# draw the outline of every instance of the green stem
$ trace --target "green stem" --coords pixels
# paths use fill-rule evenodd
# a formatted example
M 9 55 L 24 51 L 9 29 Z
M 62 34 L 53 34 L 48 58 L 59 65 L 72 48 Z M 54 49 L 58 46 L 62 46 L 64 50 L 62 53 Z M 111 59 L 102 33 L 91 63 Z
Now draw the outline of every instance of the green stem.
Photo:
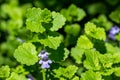
M 43 80 L 46 80 L 46 70 L 44 69 L 42 69 L 42 72 Z

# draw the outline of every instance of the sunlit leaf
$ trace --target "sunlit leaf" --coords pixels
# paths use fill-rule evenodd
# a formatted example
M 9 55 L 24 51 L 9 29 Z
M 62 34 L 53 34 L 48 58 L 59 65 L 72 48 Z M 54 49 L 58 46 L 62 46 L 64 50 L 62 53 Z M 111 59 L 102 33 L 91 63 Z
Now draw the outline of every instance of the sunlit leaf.
M 15 50 L 14 55 L 14 56 L 18 62 L 23 63 L 21 64 L 31 65 L 35 64 L 38 60 L 36 48 L 32 43 L 24 43 L 21 45 Z

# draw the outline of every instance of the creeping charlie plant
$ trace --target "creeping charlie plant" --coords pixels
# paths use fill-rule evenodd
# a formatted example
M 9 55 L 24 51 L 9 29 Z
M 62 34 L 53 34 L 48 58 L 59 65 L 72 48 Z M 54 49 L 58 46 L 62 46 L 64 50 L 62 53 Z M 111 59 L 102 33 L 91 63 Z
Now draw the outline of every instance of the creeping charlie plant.
M 0 0 L 1 5 L 0 6 L 0 80 L 120 80 L 120 0 L 103 0 L 105 1 L 99 0 L 89 0 L 89 2 L 85 2 L 88 0 L 29 0 Z

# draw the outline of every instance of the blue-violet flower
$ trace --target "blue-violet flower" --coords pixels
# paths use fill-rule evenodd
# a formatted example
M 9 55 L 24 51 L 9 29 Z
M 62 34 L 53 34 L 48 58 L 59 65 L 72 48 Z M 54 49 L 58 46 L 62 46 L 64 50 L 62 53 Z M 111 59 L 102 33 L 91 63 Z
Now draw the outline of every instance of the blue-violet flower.
M 43 50 L 38 54 L 39 55 L 37 56 L 42 58 L 48 56 L 48 52 L 47 52 L 44 50 Z
M 120 32 L 120 28 L 117 26 L 115 26 L 110 29 L 108 37 L 112 39 L 113 40 L 115 40 L 115 35 Z
M 50 61 L 46 55 L 45 57 L 41 58 L 43 59 L 39 61 L 39 64 L 43 64 L 41 66 L 41 68 L 50 68 L 50 65 L 48 65 L 52 63 L 51 59 Z

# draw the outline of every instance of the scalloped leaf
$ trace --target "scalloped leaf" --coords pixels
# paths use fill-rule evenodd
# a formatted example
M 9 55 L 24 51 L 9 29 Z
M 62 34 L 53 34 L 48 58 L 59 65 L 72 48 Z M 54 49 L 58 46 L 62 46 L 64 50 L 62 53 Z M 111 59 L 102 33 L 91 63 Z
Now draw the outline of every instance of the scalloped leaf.
M 80 80 L 102 80 L 102 75 L 101 77 L 100 73 L 96 73 L 91 70 L 89 70 L 84 73 L 82 73 Z
M 54 77 L 59 78 L 64 78 L 64 77 L 69 79 L 71 79 L 74 75 L 76 72 L 78 68 L 76 66 L 72 65 L 69 66 L 65 68 L 59 67 L 58 69 L 54 69 L 53 72 L 57 75 L 54 75 Z M 63 77 L 62 77 L 62 76 L 63 76 Z
M 14 57 L 15 57 L 17 61 L 23 64 L 30 65 L 34 65 L 38 60 L 36 48 L 33 44 L 29 42 L 30 43 L 24 43 L 17 48 L 14 53 Z
M 61 28 L 62 28 L 62 27 L 65 23 L 66 20 L 63 15 L 59 14 L 61 13 L 52 12 L 52 14 L 53 22 L 52 20 L 53 26 L 49 29 L 52 31 L 56 31 Z
M 81 8 L 77 7 L 77 6 L 73 4 L 69 6 L 68 10 L 70 14 L 68 15 L 72 16 L 74 21 L 81 21 L 86 15 L 85 11 Z
M 27 80 L 25 76 L 25 75 L 14 73 L 16 72 L 12 72 L 10 77 L 5 80 Z
M 106 46 L 107 53 L 112 53 L 112 54 L 116 52 L 114 51 L 116 51 L 114 46 L 109 43 L 105 43 L 105 48 Z
M 76 76 L 71 80 L 79 80 L 79 78 L 80 77 Z
M 90 22 L 89 22 L 85 24 L 85 32 L 87 35 L 96 39 L 102 40 L 106 40 L 106 34 L 104 28 L 97 28 L 96 25 Z
M 67 20 L 67 21 L 71 22 L 72 21 L 81 21 L 86 15 L 85 11 L 82 9 L 77 7 L 76 5 L 72 4 L 71 4 L 68 9 L 62 9 L 61 12 L 65 17 Z
M 79 37 L 77 43 L 77 47 L 83 48 L 84 49 L 88 49 L 93 48 L 93 43 L 89 40 L 90 39 L 86 37 L 88 36 L 83 35 Z
M 114 60 L 116 59 L 113 59 L 113 55 L 111 54 L 102 54 L 98 56 L 100 57 L 99 58 L 101 63 L 104 68 L 111 68 Z
M 119 51 L 114 53 L 112 57 L 113 57 L 114 60 L 113 63 L 120 63 L 120 47 L 119 49 L 118 47 Z M 117 50 L 116 49 L 116 51 L 117 51 Z
M 115 36 L 116 40 L 120 41 L 120 33 L 119 33 Z
M 99 58 L 99 52 L 94 50 L 95 49 L 90 49 L 92 50 L 86 50 L 85 53 L 86 58 L 83 63 L 85 68 L 93 70 L 99 70 L 101 66 L 100 65 L 99 60 L 98 56 Z
M 2 66 L 0 69 L 0 78 L 8 77 L 10 73 L 10 69 L 9 66 L 5 65 L 7 66 Z
M 106 16 L 102 14 L 97 17 L 99 18 L 94 18 L 90 21 L 92 22 L 98 26 L 105 28 L 106 31 L 110 30 L 110 29 L 113 25 L 113 23 L 108 20 L 107 17 L 108 16 Z
M 62 39 L 61 40 L 61 36 L 53 37 L 54 36 L 49 36 L 45 39 L 40 39 L 40 43 L 44 45 L 44 46 L 48 46 L 48 47 L 56 50 L 60 44 Z
M 26 23 L 27 29 L 31 30 L 33 32 L 39 33 L 38 32 L 42 33 L 47 29 L 45 29 L 43 24 L 41 23 L 47 23 L 51 21 L 52 15 L 50 11 L 46 9 L 42 10 L 39 8 L 29 8 L 26 13 L 26 17 L 27 17 Z
M 76 24 L 67 25 L 64 27 L 64 31 L 68 34 L 75 36 L 79 36 L 78 35 L 80 31 L 80 29 L 81 29 L 79 24 L 75 23 Z
M 109 16 L 111 20 L 117 23 L 120 23 L 120 6 L 119 8 L 112 12 L 111 13 Z
M 105 76 L 109 76 L 110 75 L 114 72 L 114 68 L 103 68 L 103 70 L 99 71 L 100 74 Z
M 84 53 L 84 49 L 78 48 L 80 47 L 74 47 L 76 48 L 72 48 L 71 51 L 71 55 L 75 60 L 75 62 L 79 64 L 82 63 L 82 57 Z
M 63 61 L 67 58 L 69 54 L 69 50 L 66 48 L 64 48 L 65 53 L 64 54 Z
M 114 69 L 115 73 L 114 74 L 119 77 L 120 77 L 120 67 L 118 67 Z

